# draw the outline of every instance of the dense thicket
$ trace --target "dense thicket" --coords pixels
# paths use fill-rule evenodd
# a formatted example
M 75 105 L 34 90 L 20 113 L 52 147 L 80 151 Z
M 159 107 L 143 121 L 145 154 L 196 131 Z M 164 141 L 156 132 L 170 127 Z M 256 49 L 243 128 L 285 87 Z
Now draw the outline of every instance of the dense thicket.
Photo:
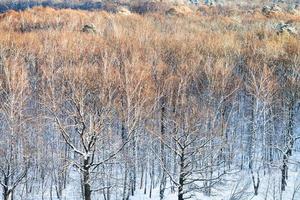
M 61 198 L 65 187 L 69 184 L 74 168 L 81 174 L 77 181 L 81 183 L 83 199 L 129 199 L 138 190 L 143 189 L 145 194 L 152 195 L 154 188 L 158 188 L 162 200 L 167 190 L 178 194 L 178 200 L 186 199 L 198 192 L 213 196 L 213 188 L 220 183 L 226 184 L 223 177 L 230 173 L 245 171 L 252 181 L 253 194 L 259 194 L 261 178 L 275 172 L 281 174 L 280 179 L 274 182 L 274 193 L 279 194 L 287 188 L 290 158 L 299 146 L 299 135 L 300 51 L 300 36 L 287 33 L 277 33 L 273 26 L 282 19 L 291 20 L 299 27 L 300 18 L 292 15 L 281 15 L 268 18 L 257 12 L 248 13 L 234 12 L 229 16 L 208 15 L 166 16 L 153 13 L 142 16 L 134 14 L 127 15 L 44 8 L 35 8 L 21 12 L 10 11 L 0 16 L 0 182 L 5 200 L 11 197 L 20 198 Z M 93 24 L 93 32 L 85 32 L 81 29 L 87 24 Z

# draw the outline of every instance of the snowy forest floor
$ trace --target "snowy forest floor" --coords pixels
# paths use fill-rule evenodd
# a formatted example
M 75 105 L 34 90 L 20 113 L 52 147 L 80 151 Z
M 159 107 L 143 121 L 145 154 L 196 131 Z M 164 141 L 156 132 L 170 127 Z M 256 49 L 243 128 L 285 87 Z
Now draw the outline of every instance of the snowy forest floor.
M 203 191 L 191 193 L 191 200 L 300 200 L 300 148 L 299 141 L 297 141 L 295 150 L 289 160 L 289 165 L 287 185 L 285 191 L 281 192 L 280 185 L 282 176 L 279 164 L 268 171 L 260 170 L 260 184 L 258 192 L 258 195 L 254 195 L 253 182 L 252 184 L 251 173 L 247 170 L 233 170 L 229 173 L 223 176 L 219 182 L 213 187 L 211 196 L 205 195 Z M 69 182 L 63 191 L 61 200 L 83 200 L 80 179 L 81 181 L 80 173 L 74 168 L 69 168 Z M 144 187 L 137 189 L 134 196 L 130 196 L 129 200 L 160 200 L 159 189 L 159 183 L 153 189 L 150 197 L 149 189 L 147 185 L 146 192 Z M 55 194 L 55 188 L 52 188 L 52 196 L 49 188 L 45 188 L 43 196 L 42 194 L 31 195 L 31 197 L 25 200 L 59 200 Z M 177 200 L 177 191 L 173 192 L 171 191 L 171 187 L 169 184 L 166 188 L 164 200 Z M 93 200 L 105 200 L 101 191 L 93 194 Z M 116 195 L 111 197 L 111 200 L 121 200 L 123 197 Z M 300 127 L 294 128 L 297 136 L 300 132 Z M 299 120 L 297 117 L 297 123 Z M 121 187 L 120 189 L 120 195 L 121 193 Z M 23 197 L 19 199 L 25 199 Z
M 193 193 L 191 199 L 194 200 L 300 200 L 300 151 L 296 151 L 290 160 L 291 163 L 289 171 L 289 178 L 287 182 L 287 186 L 285 191 L 281 193 L 279 184 L 281 179 L 281 171 L 277 169 L 270 173 L 263 174 L 263 170 L 261 170 L 261 179 L 259 191 L 257 196 L 254 195 L 252 181 L 250 172 L 242 171 L 236 171 L 231 174 L 225 175 L 220 182 L 214 186 L 211 196 L 206 196 L 203 192 Z M 80 175 L 76 170 L 70 169 L 70 181 L 67 186 L 63 191 L 63 195 L 62 200 L 81 200 Z M 130 200 L 159 200 L 159 185 L 153 189 L 151 199 L 149 196 L 149 189 L 144 195 L 144 188 L 137 190 L 134 196 L 130 196 Z M 37 194 L 27 200 L 35 200 L 39 199 L 48 200 L 58 200 L 54 193 L 52 198 L 49 190 L 45 189 L 44 194 Z M 173 200 L 177 199 L 177 193 L 172 193 L 170 186 L 166 189 L 165 200 Z M 93 195 L 93 199 L 100 200 L 104 199 L 102 194 L 99 192 Z M 122 198 L 114 195 L 111 199 L 118 200 Z M 54 187 L 53 191 L 55 191 Z

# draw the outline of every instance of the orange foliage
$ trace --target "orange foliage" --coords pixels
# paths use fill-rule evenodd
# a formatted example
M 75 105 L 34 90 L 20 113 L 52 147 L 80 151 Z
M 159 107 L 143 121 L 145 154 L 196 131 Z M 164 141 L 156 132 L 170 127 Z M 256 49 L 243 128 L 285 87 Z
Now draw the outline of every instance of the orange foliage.
M 256 62 L 256 65 L 267 64 L 284 57 L 288 59 L 299 55 L 299 36 L 289 36 L 277 35 L 273 28 L 281 18 L 291 19 L 296 25 L 299 21 L 298 17 L 291 15 L 265 17 L 258 11 L 242 13 L 238 8 L 231 9 L 227 8 L 226 12 L 217 8 L 201 7 L 202 11 L 207 14 L 189 15 L 182 17 L 174 16 L 170 17 L 160 13 L 149 13 L 143 16 L 136 14 L 126 15 L 109 13 L 102 11 L 83 11 L 67 9 L 57 10 L 50 8 L 37 7 L 20 12 L 10 11 L 0 15 L 0 48 L 10 57 L 14 57 L 14 51 L 18 51 L 21 56 L 27 61 L 34 60 L 38 68 L 45 73 L 49 73 L 53 69 L 61 69 L 75 79 L 77 70 L 84 70 L 79 75 L 92 77 L 92 81 L 98 78 L 103 79 L 103 83 L 112 84 L 116 87 L 123 88 L 122 81 L 126 75 L 129 86 L 133 88 L 143 80 L 143 94 L 153 95 L 158 86 L 169 88 L 169 92 L 180 86 L 187 76 L 192 82 L 197 76 L 211 78 L 216 81 L 215 88 L 223 89 L 224 77 L 230 77 L 234 66 L 243 58 L 247 61 Z M 80 30 L 86 24 L 93 24 L 96 28 L 96 33 L 84 33 Z

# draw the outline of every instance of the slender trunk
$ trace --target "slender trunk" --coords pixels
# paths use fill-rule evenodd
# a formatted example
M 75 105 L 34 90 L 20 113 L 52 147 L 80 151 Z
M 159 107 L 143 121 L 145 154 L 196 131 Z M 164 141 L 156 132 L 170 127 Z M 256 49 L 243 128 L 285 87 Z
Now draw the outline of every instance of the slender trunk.
M 141 169 L 141 174 L 140 181 L 140 185 L 139 189 L 142 189 L 143 185 L 144 173 L 144 167 L 142 164 Z
M 287 184 L 286 181 L 288 178 L 288 162 L 289 156 L 291 156 L 294 143 L 293 133 L 294 121 L 294 114 L 293 109 L 294 105 L 294 101 L 293 101 L 289 104 L 288 109 L 288 123 L 286 139 L 286 143 L 287 149 L 284 153 L 283 158 L 282 168 L 281 171 L 282 175 L 281 180 L 281 190 L 284 191 Z
M 125 200 L 127 199 L 127 182 L 128 176 L 127 178 L 128 174 L 128 168 L 127 170 L 128 167 L 126 162 L 125 165 L 125 173 L 123 185 L 123 195 L 122 199 Z
M 258 195 L 258 191 L 260 184 L 260 179 L 259 172 L 257 172 L 257 177 L 255 181 L 255 176 L 253 170 L 251 170 L 252 180 L 254 190 L 254 194 L 257 195 Z
M 251 116 L 250 131 L 249 135 L 250 134 L 248 146 L 249 165 L 249 169 L 252 170 L 253 168 L 253 152 L 253 144 L 255 144 L 256 131 L 255 128 L 255 103 L 256 101 L 254 97 L 252 97 L 251 102 Z
M 152 159 L 152 161 L 150 162 L 152 162 L 151 166 L 150 177 L 150 185 L 149 194 L 149 198 L 152 198 L 152 191 L 154 184 L 155 173 L 154 164 L 154 159 Z
M 50 200 L 53 200 L 53 178 L 51 175 L 50 188 Z
M 160 118 L 161 124 L 161 139 L 162 137 L 161 145 L 161 149 L 162 171 L 162 175 L 160 183 L 160 199 L 162 200 L 164 198 L 164 194 L 166 185 L 166 176 L 165 172 L 166 164 L 165 145 L 164 146 L 165 128 L 165 101 L 164 97 L 162 97 L 161 102 L 161 120 Z
M 281 180 L 281 191 L 285 191 L 285 188 L 287 184 L 286 182 L 287 178 L 288 164 L 287 166 L 288 157 L 285 153 L 283 156 L 283 165 L 281 171 L 282 175 Z
M 148 176 L 148 171 L 150 167 L 150 164 L 149 157 L 147 157 L 147 162 L 145 172 L 144 187 L 144 194 L 146 195 L 147 194 L 147 190 Z
M 136 190 L 137 180 L 137 158 L 138 160 L 137 155 L 137 138 L 134 134 L 132 141 L 132 148 L 133 146 L 132 153 L 132 157 L 134 160 L 135 161 L 130 163 L 131 167 L 129 168 L 131 168 L 130 173 L 130 181 L 131 189 L 130 187 L 131 194 L 133 197 Z

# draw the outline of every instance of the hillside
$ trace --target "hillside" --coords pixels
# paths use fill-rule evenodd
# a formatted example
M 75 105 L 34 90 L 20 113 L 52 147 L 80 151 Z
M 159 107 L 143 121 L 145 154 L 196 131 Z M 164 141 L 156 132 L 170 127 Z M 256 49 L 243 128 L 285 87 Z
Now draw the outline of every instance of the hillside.
M 246 6 L 200 5 L 187 5 L 157 2 L 138 4 L 107 4 L 101 9 L 78 9 L 38 6 L 27 9 L 5 11 L 0 16 L 0 184 L 3 200 L 42 200 L 46 199 L 77 200 L 156 200 L 160 199 L 171 200 L 199 199 L 224 200 L 300 200 L 300 13 L 297 6 L 291 8 L 287 4 Z

